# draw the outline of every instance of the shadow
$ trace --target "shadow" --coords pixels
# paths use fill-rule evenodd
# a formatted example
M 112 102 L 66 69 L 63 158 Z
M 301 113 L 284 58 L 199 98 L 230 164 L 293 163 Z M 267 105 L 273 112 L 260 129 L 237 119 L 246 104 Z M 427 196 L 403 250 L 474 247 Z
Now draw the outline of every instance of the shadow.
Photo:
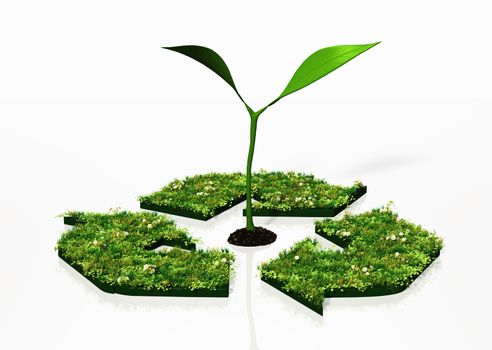
M 313 311 L 277 289 L 262 281 L 260 291 L 262 295 L 273 300 L 279 300 L 283 305 L 282 309 L 291 314 L 296 318 L 302 318 L 310 321 L 313 325 L 317 326 L 321 326 L 323 323 L 323 316 Z
M 108 293 L 102 291 L 69 265 L 61 259 L 58 259 L 58 265 L 61 271 L 74 281 L 74 283 L 82 288 L 84 293 L 96 297 L 101 304 L 110 304 L 118 308 L 131 311 L 136 310 L 158 310 L 167 311 L 179 309 L 190 310 L 198 309 L 207 310 L 212 310 L 225 308 L 229 302 L 229 298 L 211 297 L 178 297 L 156 296 L 132 296 Z
M 426 160 L 423 156 L 405 155 L 400 155 L 396 154 L 394 155 L 389 155 L 366 161 L 366 162 L 356 165 L 341 172 L 342 175 L 349 177 L 355 177 L 353 176 L 360 177 L 365 175 L 384 172 L 415 165 L 415 164 L 425 162 Z

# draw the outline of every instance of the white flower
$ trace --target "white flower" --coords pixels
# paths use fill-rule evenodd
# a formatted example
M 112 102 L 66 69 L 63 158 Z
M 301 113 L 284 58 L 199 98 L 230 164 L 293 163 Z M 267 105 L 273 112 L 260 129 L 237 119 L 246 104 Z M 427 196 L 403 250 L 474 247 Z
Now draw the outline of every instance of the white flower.
M 351 235 L 352 234 L 348 231 L 344 231 L 341 233 L 343 234 L 341 235 L 346 237 Z
M 396 238 L 396 235 L 392 234 L 390 237 L 391 240 L 396 240 L 397 236 Z
M 303 186 L 303 183 L 301 182 L 300 181 L 299 186 Z
M 294 258 L 295 260 L 299 260 L 300 258 L 297 254 Z
M 213 183 L 213 181 L 208 181 L 208 184 L 212 185 Z
M 355 269 L 355 265 L 351 265 L 351 269 Z
M 96 241 L 95 239 L 92 243 L 93 245 L 97 245 L 98 243 L 97 239 Z
M 149 223 L 147 226 L 148 228 L 152 228 L 153 227 L 152 224 Z
M 399 236 L 403 236 L 405 234 L 403 232 L 399 232 Z
M 145 223 L 146 221 L 145 217 L 144 219 L 143 217 L 142 222 Z
M 390 237 L 388 236 L 386 236 L 386 240 L 389 240 Z
M 117 278 L 117 282 L 120 283 L 125 282 L 129 280 L 129 277 L 125 276 L 122 276 Z
M 367 272 L 368 271 L 367 267 L 363 267 L 362 270 L 362 272 Z
M 155 273 L 155 271 L 156 265 L 148 264 L 144 264 L 143 269 L 145 271 L 147 271 L 151 273 Z
M 227 260 L 226 258 L 222 258 L 221 260 L 224 264 L 225 262 L 226 264 Z
M 202 196 L 204 193 L 203 192 L 199 192 L 198 191 L 197 196 Z
M 407 241 L 406 240 L 406 237 L 404 237 L 400 240 L 403 242 Z
M 298 202 L 302 200 L 302 197 L 296 197 L 295 200 L 295 202 Z
M 400 255 L 400 253 L 399 252 L 395 252 L 395 254 L 394 254 L 397 259 Z
M 369 272 L 365 272 L 365 275 L 369 275 Z

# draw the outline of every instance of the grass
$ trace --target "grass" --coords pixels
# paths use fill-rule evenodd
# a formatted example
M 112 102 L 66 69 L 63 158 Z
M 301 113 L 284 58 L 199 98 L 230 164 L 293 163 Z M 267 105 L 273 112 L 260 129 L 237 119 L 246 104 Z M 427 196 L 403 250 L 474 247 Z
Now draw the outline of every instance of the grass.
M 219 290 L 228 289 L 230 270 L 230 265 L 234 260 L 233 254 L 224 249 L 195 250 L 186 250 L 175 247 L 186 247 L 193 249 L 195 241 L 185 229 L 177 228 L 174 222 L 165 216 L 157 213 L 116 211 L 108 214 L 73 212 L 67 212 L 62 216 L 75 218 L 75 226 L 63 233 L 56 246 L 60 254 L 69 264 L 79 266 L 83 275 L 98 282 L 115 287 L 124 287 L 143 292 L 147 291 L 162 292 L 176 290 Z M 152 250 L 159 242 L 167 243 L 175 248 L 156 251 Z
M 364 185 L 357 181 L 353 186 L 347 187 L 331 185 L 321 179 L 316 179 L 313 175 L 293 172 L 267 172 L 263 170 L 253 174 L 252 185 L 253 197 L 258 201 L 252 204 L 254 209 L 272 209 L 286 212 L 296 209 L 309 209 L 340 208 L 344 207 L 352 202 L 357 191 Z M 245 174 L 237 173 L 212 173 L 187 177 L 183 180 L 175 179 L 160 190 L 149 195 L 139 197 L 140 202 L 160 207 L 164 210 L 173 208 L 187 211 L 201 215 L 206 219 L 215 216 L 221 208 L 232 206 L 245 198 L 246 194 L 246 179 Z
M 216 173 L 211 173 L 187 177 L 183 180 L 175 179 L 160 190 L 149 195 L 139 197 L 140 203 L 147 203 L 161 207 L 168 208 L 175 208 L 199 214 L 205 218 L 210 218 L 216 215 L 217 210 L 223 207 L 232 206 L 233 202 L 245 198 L 246 192 L 246 183 L 245 176 L 240 173 Z
M 286 212 L 297 209 L 328 209 L 344 207 L 352 202 L 356 194 L 357 190 L 364 186 L 357 180 L 353 186 L 347 187 L 328 184 L 324 179 L 316 179 L 314 175 L 295 172 L 271 172 L 261 171 L 253 175 L 253 184 L 254 198 L 258 201 L 253 204 L 253 209 L 272 209 Z
M 281 252 L 277 258 L 261 264 L 260 269 L 262 279 L 276 286 L 281 290 L 314 309 L 322 312 L 322 304 L 325 297 L 377 295 L 392 294 L 403 290 L 438 256 L 442 246 L 442 239 L 419 226 L 399 218 L 388 206 L 357 215 L 348 215 L 339 220 L 324 219 L 315 223 L 316 233 L 345 248 L 344 250 L 323 249 L 317 240 L 309 238 L 296 243 L 292 248 Z

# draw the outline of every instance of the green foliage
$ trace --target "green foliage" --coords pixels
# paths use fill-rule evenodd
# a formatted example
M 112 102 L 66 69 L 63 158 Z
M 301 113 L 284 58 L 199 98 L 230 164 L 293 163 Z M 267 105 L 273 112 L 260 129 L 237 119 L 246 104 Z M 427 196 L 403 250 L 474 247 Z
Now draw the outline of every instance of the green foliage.
M 267 172 L 263 170 L 252 175 L 252 190 L 254 198 L 258 201 L 252 205 L 256 208 L 265 208 L 286 211 L 304 208 L 339 208 L 350 202 L 358 188 L 362 186 L 361 182 L 356 182 L 355 186 L 347 187 L 331 185 L 320 179 L 316 179 L 313 175 L 294 172 Z M 176 179 L 158 191 L 148 195 L 139 197 L 140 201 L 157 205 L 184 209 L 211 217 L 218 208 L 228 205 L 245 196 L 245 175 L 240 173 L 210 173 L 186 178 L 182 180 Z
M 243 174 L 239 173 L 214 173 L 216 172 L 184 178 L 184 180 L 175 179 L 160 190 L 149 195 L 139 197 L 140 201 L 168 207 L 179 208 L 202 214 L 208 217 L 214 216 L 215 210 L 219 208 L 230 204 L 236 200 L 245 196 L 245 178 Z
M 385 294 L 401 290 L 410 284 L 438 255 L 442 247 L 442 239 L 419 226 L 399 218 L 387 207 L 356 215 L 348 215 L 340 220 L 324 219 L 315 223 L 317 233 L 335 242 L 341 241 L 340 245 L 346 247 L 343 251 L 322 249 L 318 241 L 309 238 L 296 243 L 290 250 L 282 251 L 276 259 L 261 264 L 260 269 L 262 278 L 274 280 L 282 285 L 281 289 L 287 292 L 293 292 L 302 298 L 321 307 L 325 296 L 341 296 L 349 290 L 363 293 L 373 288 L 389 291 Z
M 362 45 L 342 45 L 324 48 L 317 51 L 308 57 L 299 67 L 283 91 L 277 98 L 261 109 L 254 111 L 245 101 L 239 93 L 236 87 L 229 69 L 223 59 L 214 51 L 208 48 L 194 45 L 170 47 L 164 47 L 162 48 L 177 52 L 189 57 L 201 63 L 210 69 L 222 78 L 234 90 L 245 106 L 250 116 L 250 132 L 249 130 L 250 143 L 248 153 L 246 169 L 246 213 L 247 221 L 246 228 L 251 231 L 254 229 L 252 214 L 252 162 L 254 153 L 257 125 L 258 118 L 266 109 L 284 97 L 309 85 L 325 76 L 379 43 L 380 42 Z
M 57 244 L 57 248 L 65 260 L 82 267 L 84 275 L 106 284 L 125 286 L 136 289 L 162 291 L 174 289 L 184 289 L 188 290 L 203 289 L 213 290 L 227 288 L 229 281 L 229 268 L 234 259 L 233 254 L 224 249 L 196 250 L 191 251 L 175 248 L 155 251 L 148 248 L 160 241 L 168 241 L 177 246 L 191 246 L 194 241 L 184 229 L 177 228 L 174 222 L 165 216 L 154 213 L 118 211 L 108 214 L 68 212 L 63 215 L 75 218 L 76 224 L 73 228 L 63 233 Z
M 310 55 L 299 67 L 284 90 L 277 99 L 273 101 L 270 105 L 282 98 L 311 84 L 337 69 L 354 58 L 378 44 L 379 42 L 365 45 L 342 45 L 323 48 Z
M 361 182 L 356 182 L 353 186 L 349 187 L 339 186 L 328 184 L 324 179 L 316 179 L 313 175 L 289 171 L 290 172 L 271 172 L 261 171 L 253 175 L 253 188 L 254 198 L 258 201 L 253 204 L 253 208 L 258 209 L 262 208 L 286 211 L 297 209 L 302 209 L 313 208 L 320 209 L 345 207 L 355 196 L 357 190 L 363 186 Z
M 193 45 L 186 45 L 188 46 L 164 47 L 163 48 L 180 53 L 191 58 L 204 65 L 221 77 L 229 86 L 231 86 L 238 96 L 242 99 L 236 87 L 229 69 L 222 58 L 214 51 L 206 47 Z

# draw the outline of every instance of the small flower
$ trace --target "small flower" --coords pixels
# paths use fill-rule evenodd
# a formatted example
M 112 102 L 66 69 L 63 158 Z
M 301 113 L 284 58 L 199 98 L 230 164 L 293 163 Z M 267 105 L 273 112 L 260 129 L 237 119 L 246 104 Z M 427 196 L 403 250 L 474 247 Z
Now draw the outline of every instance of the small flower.
M 362 270 L 362 272 L 367 272 L 368 271 L 367 267 L 363 267 Z
M 222 258 L 221 260 L 224 264 L 225 262 L 226 264 L 227 260 L 226 258 Z
M 146 221 L 145 217 L 144 219 L 143 217 L 142 222 L 145 223 Z
M 144 264 L 143 269 L 145 271 L 147 271 L 151 273 L 155 273 L 155 271 L 156 265 L 148 264 Z
M 294 258 L 295 260 L 299 260 L 300 258 L 297 254 Z
M 302 188 L 303 184 L 302 181 L 301 183 L 300 181 L 299 186 L 301 186 Z
M 351 269 L 355 269 L 356 268 L 355 265 L 351 265 Z
M 152 224 L 149 223 L 147 226 L 148 228 L 152 228 L 153 227 Z
M 204 193 L 203 192 L 199 192 L 198 191 L 197 196 L 202 196 Z
M 365 272 L 365 275 L 369 275 L 369 272 Z
M 120 284 L 125 282 L 129 280 L 129 277 L 125 276 L 122 276 L 117 278 L 117 282 Z
M 400 240 L 403 242 L 407 241 L 406 240 L 406 237 L 404 237 Z
M 213 185 L 213 181 L 208 181 L 208 184 Z
M 298 202 L 302 200 L 302 197 L 296 197 L 295 200 L 295 202 Z
M 386 236 L 386 240 L 389 240 L 391 238 L 388 236 Z
M 95 239 L 92 243 L 93 245 L 97 245 L 98 243 L 97 239 L 96 241 Z
M 399 252 L 395 252 L 395 254 L 394 254 L 397 259 L 400 255 L 400 253 Z
M 403 232 L 399 232 L 399 236 L 403 236 L 405 234 Z
M 391 240 L 396 240 L 397 236 L 396 238 L 396 235 L 392 234 L 390 237 Z

